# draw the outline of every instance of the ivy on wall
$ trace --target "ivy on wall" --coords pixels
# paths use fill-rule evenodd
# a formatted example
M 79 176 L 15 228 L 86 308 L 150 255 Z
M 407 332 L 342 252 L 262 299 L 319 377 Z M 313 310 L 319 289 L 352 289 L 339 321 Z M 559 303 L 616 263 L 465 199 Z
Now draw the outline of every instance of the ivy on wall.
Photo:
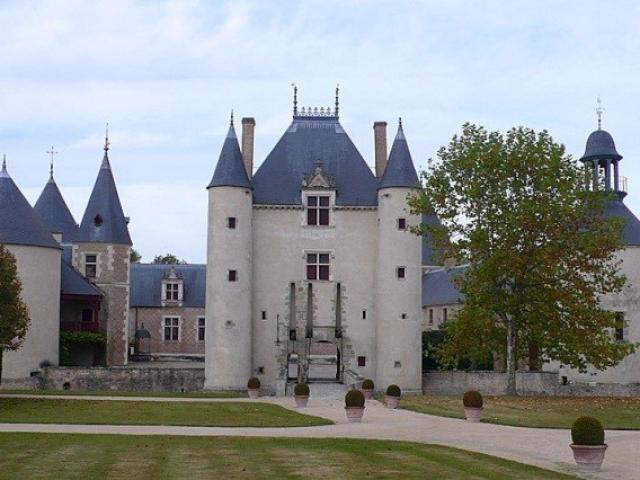
M 84 345 L 106 345 L 106 337 L 104 333 L 88 332 L 69 332 L 65 331 L 60 333 L 60 366 L 68 366 L 70 363 L 70 354 L 72 346 L 81 344 Z

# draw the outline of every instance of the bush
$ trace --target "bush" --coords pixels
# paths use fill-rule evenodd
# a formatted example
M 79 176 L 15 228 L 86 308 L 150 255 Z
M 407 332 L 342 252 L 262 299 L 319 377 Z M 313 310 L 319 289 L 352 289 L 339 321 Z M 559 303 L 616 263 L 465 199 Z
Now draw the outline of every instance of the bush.
M 596 418 L 584 416 L 577 419 L 573 424 L 571 430 L 572 440 L 573 444 L 580 445 L 587 445 L 591 446 L 596 445 L 604 445 L 605 435 L 604 430 L 602 425 Z
M 463 396 L 463 403 L 464 407 L 473 408 L 483 408 L 483 398 L 479 391 L 473 390 L 468 390 Z
M 295 385 L 294 390 L 294 394 L 298 396 L 309 396 L 310 391 L 309 386 L 305 383 L 300 383 Z
M 259 389 L 261 384 L 259 379 L 255 377 L 251 377 L 248 382 L 247 385 L 248 389 Z
M 364 407 L 365 403 L 365 398 L 363 393 L 359 390 L 352 389 L 348 391 L 345 397 L 345 403 L 346 407 Z
M 390 385 L 389 385 L 386 391 L 386 395 L 394 397 L 400 397 L 401 395 L 401 391 L 400 387 L 394 384 Z
M 374 388 L 374 382 L 370 379 L 365 379 L 362 383 L 362 389 L 367 390 L 373 390 Z

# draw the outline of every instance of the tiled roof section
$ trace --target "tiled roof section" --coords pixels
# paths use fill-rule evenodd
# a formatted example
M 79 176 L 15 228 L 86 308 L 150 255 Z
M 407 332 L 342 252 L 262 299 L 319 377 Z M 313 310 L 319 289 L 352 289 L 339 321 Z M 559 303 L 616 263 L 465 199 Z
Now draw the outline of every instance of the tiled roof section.
M 153 264 L 139 264 L 133 263 L 130 269 L 130 304 L 131 308 L 141 307 L 161 307 L 162 303 L 161 294 L 163 278 L 174 268 L 176 273 L 183 281 L 183 307 L 205 308 L 206 272 L 206 265 L 195 264 L 179 265 Z
M 301 205 L 301 185 L 304 178 L 314 171 L 317 161 L 321 162 L 323 172 L 335 179 L 336 187 L 336 205 L 377 206 L 377 180 L 361 155 L 335 116 L 294 116 L 292 123 L 261 165 L 252 179 L 254 190 L 254 203 L 259 204 L 284 205 Z
M 225 186 L 240 187 L 251 188 L 251 183 L 247 175 L 238 141 L 233 124 L 231 124 L 224 142 L 214 173 L 211 181 L 207 188 Z
M 586 144 L 585 152 L 583 156 L 580 160 L 585 161 L 596 159 L 621 159 L 622 157 L 616 150 L 615 144 L 613 138 L 607 131 L 601 130 L 596 130 L 589 135 Z
M 68 263 L 64 259 L 61 263 L 61 294 L 91 296 L 102 296 L 102 293 L 89 281 L 84 277 Z
M 413 188 L 419 186 L 419 181 L 403 130 L 402 125 L 400 124 L 390 152 L 388 162 L 378 188 L 403 187 Z
M 422 300 L 423 306 L 433 306 L 457 304 L 464 300 L 463 296 L 454 285 L 453 281 L 455 277 L 464 274 L 467 266 L 460 266 L 447 269 L 439 269 L 428 272 L 423 275 L 422 292 Z
M 624 193 L 618 193 L 616 198 L 610 201 L 605 208 L 604 214 L 606 218 L 613 217 L 620 217 L 625 220 L 625 224 L 623 232 L 624 239 L 626 246 L 640 246 L 640 221 L 623 202 Z
M 36 202 L 34 209 L 50 232 L 62 232 L 62 243 L 72 242 L 77 238 L 79 227 L 75 221 L 52 175 Z
M 5 244 L 27 245 L 54 248 L 60 248 L 58 244 L 40 218 L 28 202 L 8 173 L 4 162 L 0 174 L 0 243 Z
M 128 231 L 127 222 L 119 198 L 106 150 L 105 155 L 81 223 L 77 241 L 84 242 L 106 243 L 124 245 L 133 245 Z

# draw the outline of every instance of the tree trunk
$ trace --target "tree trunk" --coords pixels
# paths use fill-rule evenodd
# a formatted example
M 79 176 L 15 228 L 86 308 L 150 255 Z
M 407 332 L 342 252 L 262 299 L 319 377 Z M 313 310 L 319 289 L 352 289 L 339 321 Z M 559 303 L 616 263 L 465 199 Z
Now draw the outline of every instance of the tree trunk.
M 507 333 L 507 353 L 506 357 L 507 383 L 506 391 L 507 395 L 517 395 L 516 382 L 516 341 L 514 320 L 512 316 L 508 316 L 506 321 Z

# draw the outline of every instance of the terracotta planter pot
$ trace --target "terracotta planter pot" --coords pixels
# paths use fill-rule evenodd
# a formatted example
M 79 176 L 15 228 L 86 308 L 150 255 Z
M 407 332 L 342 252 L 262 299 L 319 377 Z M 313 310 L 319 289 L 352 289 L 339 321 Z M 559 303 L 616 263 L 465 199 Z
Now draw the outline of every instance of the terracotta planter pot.
M 576 462 L 578 471 L 583 472 L 599 472 L 605 456 L 605 452 L 608 444 L 591 446 L 571 444 L 570 446 L 573 452 L 574 458 Z
M 472 422 L 476 422 L 474 423 L 480 422 L 483 408 L 481 407 L 464 407 L 465 416 L 467 421 Z
M 256 399 L 260 396 L 259 389 L 248 389 L 248 395 L 250 399 Z
M 366 400 L 370 400 L 373 398 L 374 390 L 372 389 L 362 389 L 362 391 L 364 395 Z
M 295 395 L 294 398 L 295 398 L 296 406 L 300 408 L 308 407 L 307 406 L 309 398 L 309 395 Z
M 400 399 L 400 397 L 398 397 L 386 395 L 385 398 L 385 402 L 386 406 L 390 409 L 396 409 L 398 406 Z
M 350 423 L 360 423 L 364 413 L 365 407 L 345 407 L 346 415 Z

